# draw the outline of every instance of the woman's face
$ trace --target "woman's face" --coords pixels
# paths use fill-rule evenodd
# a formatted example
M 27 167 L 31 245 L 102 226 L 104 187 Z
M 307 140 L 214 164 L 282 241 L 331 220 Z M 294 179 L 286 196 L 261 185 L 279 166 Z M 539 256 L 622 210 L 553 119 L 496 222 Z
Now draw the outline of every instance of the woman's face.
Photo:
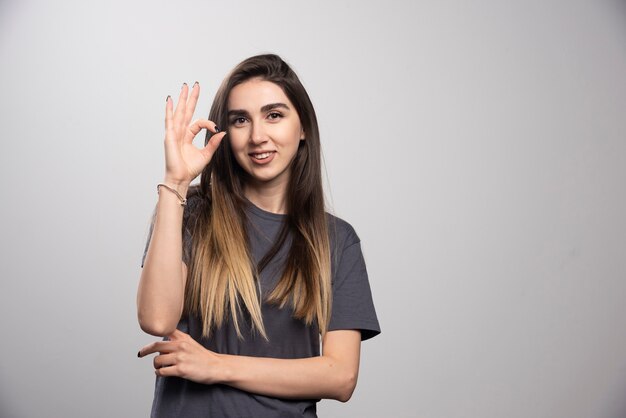
M 304 138 L 304 134 L 299 117 L 293 105 L 278 85 L 258 78 L 253 78 L 234 87 L 229 94 L 228 105 L 228 135 L 235 158 L 243 169 L 250 175 L 252 180 L 250 186 L 275 186 L 286 187 L 290 176 L 290 164 L 297 152 L 300 140 Z

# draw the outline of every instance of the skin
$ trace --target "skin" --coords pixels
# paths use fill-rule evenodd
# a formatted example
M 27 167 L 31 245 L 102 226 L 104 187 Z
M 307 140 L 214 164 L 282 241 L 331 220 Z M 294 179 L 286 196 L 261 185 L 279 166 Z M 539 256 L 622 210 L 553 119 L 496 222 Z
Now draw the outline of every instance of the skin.
M 240 166 L 249 174 L 251 179 L 244 185 L 244 193 L 249 200 L 266 210 L 276 213 L 284 213 L 285 192 L 289 181 L 289 165 L 297 153 L 299 142 L 306 138 L 295 108 L 279 86 L 271 82 L 256 78 L 235 86 L 229 95 L 228 106 L 229 112 L 237 112 L 230 115 L 228 132 L 233 152 Z M 269 164 L 256 164 L 249 154 L 261 151 L 275 151 L 272 160 Z M 276 104 L 276 107 L 262 111 L 262 107 L 269 104 Z
M 140 358 L 157 352 L 152 362 L 157 376 L 176 376 L 204 384 L 224 384 L 253 393 L 281 398 L 319 399 L 326 398 L 347 402 L 356 387 L 360 357 L 361 335 L 359 330 L 337 330 L 327 332 L 322 342 L 322 356 L 298 359 L 281 359 L 221 354 L 208 350 L 183 331 L 176 329 L 167 334 L 170 341 L 155 341 L 143 347 L 138 354 Z M 252 179 L 245 184 L 244 192 L 247 198 L 259 207 L 274 213 L 284 213 L 286 188 L 289 180 L 289 165 L 296 154 L 299 142 L 306 139 L 297 112 L 280 87 L 270 82 L 257 79 L 251 79 L 235 87 L 229 95 L 228 110 L 244 110 L 229 117 L 228 134 L 235 157 Z M 199 150 L 192 145 L 193 138 L 203 128 L 214 130 L 215 123 L 202 119 L 189 125 L 199 94 L 199 85 L 194 85 L 188 100 L 188 87 L 183 85 L 176 112 L 172 113 L 171 100 L 166 101 L 166 132 L 173 137 L 178 130 L 185 148 L 173 156 L 165 179 L 175 183 L 179 181 L 185 186 L 203 170 L 224 135 L 221 134 L 204 149 Z M 267 165 L 256 165 L 249 155 L 260 150 L 275 150 L 274 159 Z M 282 102 L 286 107 L 261 110 L 265 105 Z M 183 278 L 186 277 L 186 267 L 183 262 Z

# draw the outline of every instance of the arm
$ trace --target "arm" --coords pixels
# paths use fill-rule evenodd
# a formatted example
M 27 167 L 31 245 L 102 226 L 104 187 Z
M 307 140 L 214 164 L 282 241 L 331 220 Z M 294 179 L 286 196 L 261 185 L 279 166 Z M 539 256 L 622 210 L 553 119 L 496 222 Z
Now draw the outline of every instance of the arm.
M 224 367 L 223 383 L 246 391 L 275 397 L 288 398 L 329 398 L 345 402 L 349 400 L 356 386 L 358 375 L 360 355 L 361 333 L 357 330 L 340 330 L 327 332 L 323 341 L 323 356 L 300 359 L 282 359 L 227 355 L 223 355 Z
M 340 330 L 327 332 L 323 342 L 323 354 L 317 357 L 297 359 L 281 359 L 220 354 L 209 351 L 187 334 L 177 329 L 169 337 L 169 341 L 154 342 L 142 348 L 138 354 L 139 358 L 151 353 L 160 352 L 153 362 L 157 376 L 176 376 L 204 384 L 225 384 L 245 391 L 273 397 L 299 399 L 315 399 L 328 398 L 345 402 L 349 400 L 356 386 L 360 357 L 361 332 L 357 330 Z
M 164 336 L 170 334 L 175 330 L 183 311 L 184 291 L 187 273 L 186 267 L 182 260 L 182 221 L 185 208 L 180 205 L 177 196 L 169 190 L 160 190 L 152 235 L 140 280 L 137 296 L 138 321 L 143 331 L 156 336 Z M 175 111 L 170 95 L 166 99 L 165 136 L 164 144 L 166 173 L 164 183 L 177 189 L 181 196 L 186 197 L 191 181 L 203 172 L 226 132 L 218 133 L 214 122 L 204 119 L 198 119 L 191 123 L 199 95 L 199 83 L 195 82 L 189 96 L 189 87 L 184 82 Z M 204 148 L 198 149 L 193 144 L 193 139 L 204 128 L 214 133 Z
M 168 190 L 161 189 L 159 195 L 152 233 L 139 283 L 137 297 L 137 307 L 138 319 L 141 329 L 149 334 L 157 336 L 164 336 L 172 333 L 180 319 L 183 310 L 184 290 L 186 278 L 186 267 L 182 260 L 182 221 L 184 207 L 180 205 L 178 198 L 175 194 Z M 182 185 L 175 187 L 183 197 L 187 194 L 188 186 Z M 169 181 L 165 183 L 174 186 Z

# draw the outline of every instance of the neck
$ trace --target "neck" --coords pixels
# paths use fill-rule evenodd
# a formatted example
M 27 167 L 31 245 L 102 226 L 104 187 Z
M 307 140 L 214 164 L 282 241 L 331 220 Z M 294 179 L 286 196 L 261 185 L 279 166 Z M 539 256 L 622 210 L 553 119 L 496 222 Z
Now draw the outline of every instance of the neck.
M 244 187 L 244 195 L 248 200 L 258 207 L 268 212 L 279 214 L 287 214 L 286 195 L 286 184 L 266 185 L 262 186 L 253 184 L 246 184 Z

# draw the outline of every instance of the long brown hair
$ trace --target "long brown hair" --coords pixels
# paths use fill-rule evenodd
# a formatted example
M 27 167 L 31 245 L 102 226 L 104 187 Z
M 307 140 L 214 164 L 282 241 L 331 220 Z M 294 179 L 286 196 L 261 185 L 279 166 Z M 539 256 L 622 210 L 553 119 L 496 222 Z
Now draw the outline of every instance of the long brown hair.
M 247 203 L 243 191 L 247 173 L 240 167 L 233 154 L 227 134 L 202 174 L 199 187 L 191 187 L 188 196 L 199 195 L 202 202 L 192 224 L 192 249 L 185 293 L 185 312 L 200 316 L 203 326 L 203 336 L 209 336 L 214 328 L 221 326 L 229 311 L 239 337 L 243 338 L 239 328 L 238 312 L 247 311 L 253 327 L 267 340 L 261 312 L 261 293 L 258 289 L 259 274 L 264 269 L 286 241 L 287 235 L 292 234 L 292 242 L 282 276 L 265 301 L 283 307 L 289 303 L 295 317 L 310 325 L 316 321 L 321 334 L 326 334 L 331 312 L 331 268 L 328 220 L 326 215 L 321 174 L 321 151 L 317 118 L 310 98 L 294 71 L 276 54 L 264 54 L 248 58 L 235 67 L 224 80 L 217 92 L 208 117 L 219 126 L 228 126 L 228 97 L 234 87 L 252 78 L 257 78 L 274 83 L 280 87 L 294 106 L 307 139 L 300 141 L 298 150 L 291 164 L 289 182 L 286 195 L 286 220 L 274 245 L 257 265 L 253 264 L 247 237 L 245 208 Z M 205 146 L 212 134 L 207 131 Z

